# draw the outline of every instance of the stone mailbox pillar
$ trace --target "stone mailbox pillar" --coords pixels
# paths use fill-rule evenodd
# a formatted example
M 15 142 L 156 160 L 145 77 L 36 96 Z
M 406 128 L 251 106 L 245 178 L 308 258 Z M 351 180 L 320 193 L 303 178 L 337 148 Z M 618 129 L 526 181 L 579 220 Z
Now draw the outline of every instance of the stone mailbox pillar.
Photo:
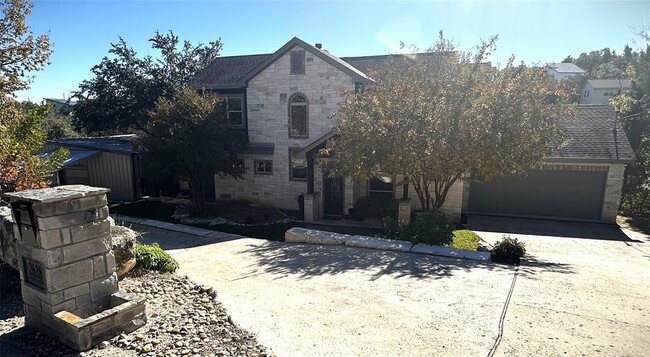
M 70 185 L 45 189 L 31 190 L 6 194 L 11 200 L 11 208 L 18 230 L 17 243 L 18 267 L 21 279 L 21 291 L 24 302 L 25 324 L 57 339 L 80 351 L 86 350 L 106 339 L 123 332 L 129 332 L 143 325 L 146 321 L 144 313 L 144 301 L 136 301 L 131 295 L 118 293 L 118 283 L 111 241 L 106 194 L 109 189 L 77 185 Z

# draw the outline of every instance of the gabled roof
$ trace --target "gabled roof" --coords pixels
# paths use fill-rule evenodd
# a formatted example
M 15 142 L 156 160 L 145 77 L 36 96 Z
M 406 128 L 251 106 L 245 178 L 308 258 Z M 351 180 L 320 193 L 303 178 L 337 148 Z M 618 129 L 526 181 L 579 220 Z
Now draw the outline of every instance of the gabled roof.
M 576 65 L 572 63 L 547 63 L 547 67 L 555 70 L 556 72 L 561 73 L 586 73 L 585 71 Z
M 616 119 L 616 113 L 609 105 L 597 104 L 583 104 L 575 106 L 575 118 L 564 118 L 559 122 L 565 136 L 565 141 L 562 147 L 554 150 L 549 157 L 550 162 L 577 162 L 630 163 L 635 161 L 635 155 L 621 126 Z M 616 136 L 614 133 L 615 123 L 616 121 Z
M 294 37 L 274 53 L 268 57 L 261 63 L 239 81 L 242 86 L 246 85 L 250 79 L 254 78 L 258 74 L 270 65 L 295 47 L 298 46 L 332 65 L 352 77 L 354 82 L 366 82 L 370 81 L 368 77 L 365 74 L 339 58 L 330 54 L 329 52 L 317 48 L 307 43 L 296 37 Z
M 74 148 L 94 150 L 106 152 L 111 152 L 125 154 L 137 153 L 137 152 L 134 146 L 135 142 L 138 138 L 137 135 L 130 134 L 132 135 L 121 135 L 102 137 L 74 138 L 53 139 L 48 141 L 48 143 L 64 146 L 68 148 Z
M 43 98 L 43 100 L 50 102 L 52 102 L 63 105 L 74 106 L 76 103 L 76 101 L 66 100 L 68 99 L 49 98 Z
M 631 79 L 592 79 L 587 81 L 593 88 L 598 89 L 609 89 L 611 88 L 618 89 L 620 88 L 627 89 L 631 88 Z
M 245 76 L 271 56 L 273 54 L 259 54 L 255 55 L 250 55 L 223 57 L 218 57 L 205 68 L 195 75 L 191 83 L 193 87 L 199 89 L 203 88 L 210 89 L 244 88 L 238 84 Z
M 364 72 L 371 67 L 365 64 L 358 67 L 348 60 L 356 57 L 347 57 L 346 60 L 336 57 L 325 50 L 319 49 L 303 41 L 296 37 L 294 37 L 274 53 L 225 57 L 218 57 L 204 69 L 196 74 L 191 83 L 194 88 L 217 89 L 246 88 L 247 82 L 293 48 L 299 46 L 351 76 L 354 82 L 360 82 L 365 83 L 371 81 Z M 382 57 L 386 58 L 389 56 L 368 56 L 356 58 L 360 60 L 367 57 Z

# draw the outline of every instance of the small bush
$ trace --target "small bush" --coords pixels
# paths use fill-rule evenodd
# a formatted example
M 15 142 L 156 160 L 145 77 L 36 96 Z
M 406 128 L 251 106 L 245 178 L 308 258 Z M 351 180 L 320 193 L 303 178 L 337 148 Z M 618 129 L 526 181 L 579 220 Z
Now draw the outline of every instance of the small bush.
M 407 241 L 411 241 L 413 237 L 411 226 L 409 223 L 401 222 L 394 218 L 390 217 L 386 217 L 382 219 L 383 224 L 385 237 L 389 239 Z
M 447 220 L 445 216 L 442 212 L 435 211 L 433 212 L 424 212 L 418 213 L 413 224 L 414 241 L 434 245 L 450 245 L 453 241 L 453 227 Z
M 135 248 L 136 262 L 136 267 L 145 269 L 154 270 L 162 272 L 173 272 L 177 270 L 179 266 L 177 261 L 161 248 L 159 247 L 158 243 L 153 243 L 149 245 L 137 243 Z
M 457 230 L 453 232 L 453 241 L 451 245 L 452 247 L 461 249 L 472 250 L 477 250 L 480 237 L 470 230 Z
M 395 200 L 391 198 L 390 199 L 379 197 L 373 197 L 363 196 L 355 201 L 353 215 L 353 219 L 360 221 L 369 217 L 389 217 L 394 216 L 397 210 L 397 204 Z
M 513 263 L 517 264 L 520 258 L 524 256 L 526 252 L 525 245 L 524 243 L 517 240 L 517 238 L 512 238 L 508 235 L 504 235 L 502 240 L 497 242 L 494 246 L 491 253 L 494 261 L 500 262 Z

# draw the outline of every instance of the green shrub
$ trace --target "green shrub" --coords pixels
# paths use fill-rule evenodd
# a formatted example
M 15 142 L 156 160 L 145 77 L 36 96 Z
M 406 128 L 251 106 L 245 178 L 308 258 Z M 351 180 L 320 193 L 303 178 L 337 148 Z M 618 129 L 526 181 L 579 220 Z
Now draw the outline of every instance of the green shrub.
M 389 217 L 394 216 L 397 210 L 397 204 L 395 200 L 391 198 L 390 199 L 379 197 L 373 197 L 363 196 L 355 201 L 353 215 L 353 219 L 360 221 L 369 217 Z
M 145 269 L 154 270 L 162 272 L 173 272 L 177 270 L 179 266 L 177 261 L 161 248 L 159 247 L 158 243 L 153 243 L 149 245 L 137 243 L 135 247 L 136 263 L 136 267 Z
M 461 249 L 472 250 L 477 250 L 480 237 L 470 230 L 457 230 L 453 232 L 453 241 L 451 245 L 452 247 Z
M 389 239 L 407 241 L 411 241 L 413 237 L 411 226 L 409 223 L 401 222 L 394 218 L 390 217 L 386 217 L 382 219 L 383 224 L 385 237 Z
M 526 252 L 525 245 L 524 243 L 517 240 L 517 238 L 512 238 L 508 235 L 503 235 L 503 239 L 495 244 L 491 252 L 493 260 L 499 262 L 518 263 L 520 258 L 524 256 Z
M 434 245 L 450 245 L 453 241 L 453 227 L 447 220 L 445 216 L 442 212 L 435 211 L 433 212 L 422 212 L 418 213 L 413 224 L 414 241 Z

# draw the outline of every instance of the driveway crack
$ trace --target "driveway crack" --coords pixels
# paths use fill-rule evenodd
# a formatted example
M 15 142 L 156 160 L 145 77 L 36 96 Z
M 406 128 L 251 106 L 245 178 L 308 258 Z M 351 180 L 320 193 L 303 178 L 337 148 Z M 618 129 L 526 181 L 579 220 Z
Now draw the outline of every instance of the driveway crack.
M 503 327 L 506 315 L 514 289 L 517 278 L 519 271 L 519 267 L 516 267 L 513 276 L 511 285 L 500 317 L 498 334 L 494 344 L 488 353 L 487 357 L 493 357 L 502 339 L 503 333 Z

